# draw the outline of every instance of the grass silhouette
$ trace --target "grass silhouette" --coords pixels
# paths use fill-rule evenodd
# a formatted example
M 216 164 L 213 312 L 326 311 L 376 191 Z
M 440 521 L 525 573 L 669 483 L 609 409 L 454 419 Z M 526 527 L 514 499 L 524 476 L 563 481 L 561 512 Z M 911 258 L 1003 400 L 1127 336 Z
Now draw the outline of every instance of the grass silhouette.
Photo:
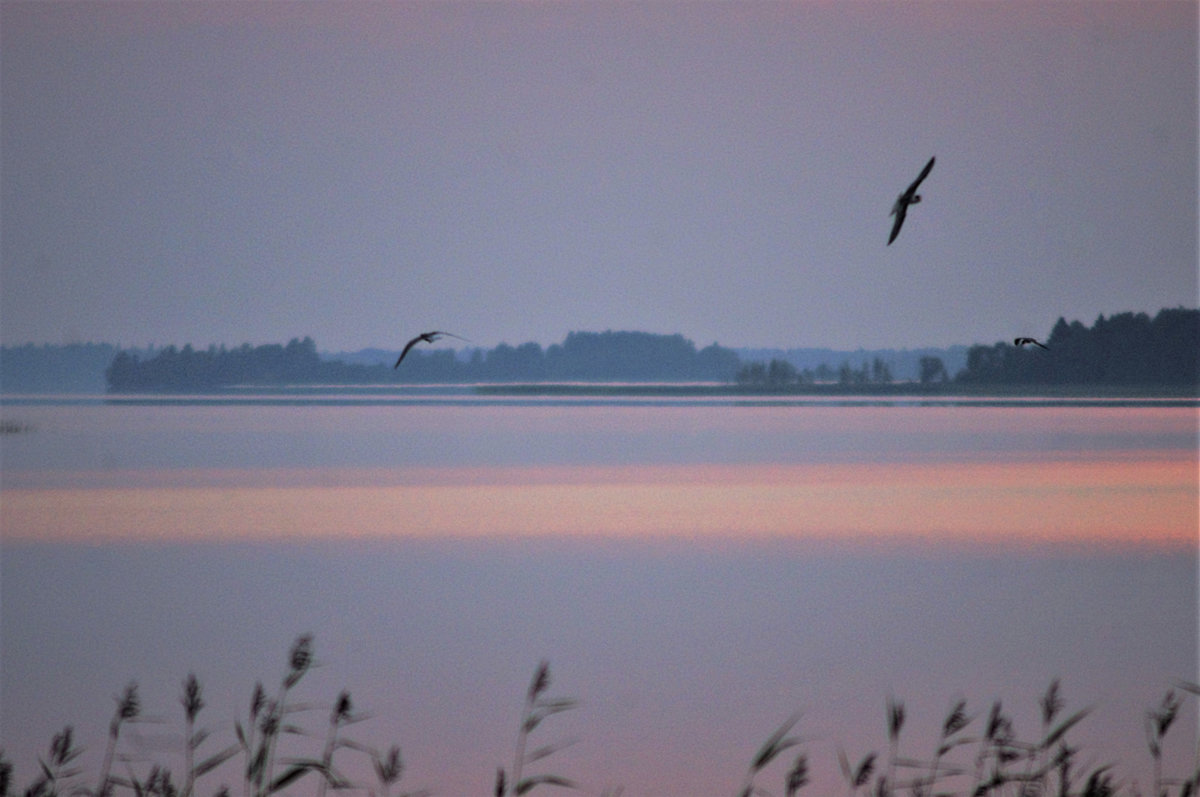
M 254 687 L 245 719 L 234 722 L 234 740 L 210 753 L 212 733 L 198 724 L 204 703 L 202 685 L 193 673 L 184 679 L 179 700 L 184 711 L 183 772 L 178 779 L 164 764 L 122 753 L 123 729 L 143 720 L 136 682 L 118 694 L 98 774 L 88 779 L 77 762 L 82 753 L 70 725 L 54 735 L 33 779 L 20 791 L 12 765 L 0 749 L 0 797 L 109 797 L 128 793 L 137 797 L 269 797 L 286 792 L 326 796 L 330 791 L 374 797 L 429 797 L 430 789 L 400 790 L 404 767 L 397 744 L 383 751 L 348 736 L 348 729 L 362 719 L 346 690 L 337 694 L 321 734 L 307 731 L 296 716 L 315 707 L 289 701 L 289 695 L 313 665 L 312 635 L 301 635 L 292 644 L 285 673 L 272 699 L 260 682 Z M 1198 797 L 1200 793 L 1200 748 L 1190 772 L 1178 777 L 1164 773 L 1163 742 L 1178 717 L 1184 694 L 1200 698 L 1200 685 L 1181 680 L 1168 689 L 1160 703 L 1145 713 L 1146 746 L 1153 764 L 1151 789 L 1146 792 L 1120 779 L 1115 763 L 1081 765 L 1085 759 L 1067 737 L 1090 715 L 1090 706 L 1068 712 L 1056 678 L 1039 700 L 1041 726 L 1032 738 L 1021 738 L 999 700 L 983 714 L 971 714 L 966 699 L 955 699 L 942 722 L 933 749 L 915 757 L 904 750 L 905 705 L 890 694 L 885 701 L 887 745 L 883 752 L 868 751 L 852 760 L 840 745 L 837 758 L 848 795 L 934 797 Z M 573 743 L 570 739 L 529 748 L 531 737 L 549 717 L 578 707 L 574 699 L 548 697 L 551 681 L 548 661 L 540 662 L 526 691 L 510 768 L 497 768 L 494 797 L 519 797 L 541 787 L 584 791 L 574 780 L 555 774 L 529 774 L 527 769 Z M 805 737 L 794 733 L 802 715 L 794 713 L 755 750 L 735 797 L 794 797 L 809 784 L 810 764 Z M 284 757 L 279 744 L 286 736 L 320 739 L 315 755 Z M 342 773 L 347 755 L 370 761 L 373 782 L 355 782 Z M 601 797 L 619 797 L 623 787 L 606 787 Z M 237 772 L 237 783 L 229 785 L 229 774 Z
M 536 670 L 527 692 L 518 731 L 512 767 L 507 776 L 503 768 L 498 769 L 494 793 L 496 797 L 505 797 L 509 795 L 522 795 L 541 785 L 575 788 L 577 784 L 566 778 L 555 775 L 524 775 L 525 766 L 548 757 L 571 742 L 544 745 L 531 751 L 526 750 L 530 734 L 548 717 L 575 707 L 577 702 L 569 698 L 550 698 L 544 695 L 550 684 L 549 662 L 543 661 Z

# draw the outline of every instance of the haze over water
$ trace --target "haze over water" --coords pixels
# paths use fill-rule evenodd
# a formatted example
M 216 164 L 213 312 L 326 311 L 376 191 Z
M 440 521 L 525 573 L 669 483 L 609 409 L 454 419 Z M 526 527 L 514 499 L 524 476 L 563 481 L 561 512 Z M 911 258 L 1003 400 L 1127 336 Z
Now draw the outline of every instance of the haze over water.
M 194 670 L 206 687 L 208 726 L 227 744 L 256 680 L 276 684 L 293 638 L 311 631 L 319 663 L 296 697 L 326 706 L 344 686 L 373 718 L 352 728 L 354 737 L 380 747 L 399 742 L 408 768 L 402 784 L 446 794 L 489 794 L 496 767 L 510 761 L 522 694 L 539 659 L 551 661 L 555 694 L 580 698 L 580 708 L 546 722 L 543 741 L 579 738 L 544 768 L 576 779 L 589 795 L 619 784 L 631 795 L 732 794 L 757 746 L 797 708 L 818 794 L 840 790 L 837 748 L 854 758 L 885 747 L 884 700 L 890 692 L 908 704 L 907 753 L 925 756 L 953 699 L 962 695 L 975 715 L 1000 698 L 1022 732 L 1036 735 L 1038 696 L 1059 676 L 1070 708 L 1096 707 L 1070 738 L 1085 752 L 1145 784 L 1149 771 L 1142 719 L 1175 679 L 1197 680 L 1197 434 L 1194 402 L 978 402 L 482 399 L 408 391 L 382 397 L 268 397 L 6 402 L 4 414 L 33 428 L 3 439 L 1 744 L 25 783 L 56 730 L 73 723 L 92 763 L 101 751 L 113 694 L 136 678 L 147 713 L 167 721 L 140 731 L 148 751 L 179 728 L 178 684 Z M 1186 703 L 1165 759 L 1181 776 L 1192 765 L 1196 742 L 1195 705 Z M 233 770 L 212 774 L 202 790 L 238 780 Z M 302 721 L 319 728 L 326 707 Z
M 1037 698 L 1060 675 L 1068 708 L 1096 707 L 1069 736 L 1091 767 L 1113 762 L 1122 781 L 1149 790 L 1143 719 L 1175 679 L 1198 677 L 1196 403 L 1000 402 L 953 403 L 495 400 L 421 391 L 383 395 L 0 400 L 1 419 L 25 431 L 0 437 L 0 745 L 27 786 L 54 732 L 75 724 L 89 774 L 102 754 L 113 695 L 135 678 L 147 716 L 123 752 L 170 761 L 180 733 L 179 683 L 191 671 L 204 683 L 210 750 L 229 743 L 256 681 L 276 685 L 296 635 L 313 633 L 318 664 L 295 692 L 313 729 L 343 686 L 372 718 L 348 730 L 353 739 L 404 748 L 404 791 L 489 795 L 497 767 L 511 761 L 522 696 L 539 659 L 552 662 L 553 694 L 580 698 L 579 708 L 548 720 L 535 743 L 579 739 L 545 763 L 592 795 L 621 784 L 627 797 L 732 794 L 759 744 L 798 708 L 816 795 L 839 794 L 838 748 L 854 759 L 885 746 L 884 699 L 891 692 L 909 707 L 902 754 L 924 758 L 951 701 L 963 695 L 976 716 L 1000 698 L 1024 738 L 1038 733 Z M 1197 303 L 1197 2 L 586 2 L 96 3 L 0 1 L 0 341 L 233 347 L 309 336 L 328 352 L 399 346 L 420 330 L 449 329 L 483 347 L 557 342 L 573 330 L 645 330 L 728 347 L 915 348 L 1046 337 L 1056 322 Z M 1168 776 L 1194 766 L 1197 714 L 1191 701 L 1166 742 Z M 924 163 L 937 156 L 920 203 L 890 246 L 888 209 Z M 233 762 L 201 782 L 203 797 L 239 780 Z

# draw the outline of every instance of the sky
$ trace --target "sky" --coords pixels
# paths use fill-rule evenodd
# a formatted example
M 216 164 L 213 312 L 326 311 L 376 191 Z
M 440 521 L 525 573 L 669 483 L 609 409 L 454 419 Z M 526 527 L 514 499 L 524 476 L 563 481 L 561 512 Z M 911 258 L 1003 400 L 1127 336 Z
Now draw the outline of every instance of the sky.
M 312 336 L 323 351 L 395 346 L 426 329 L 448 329 L 480 345 L 559 342 L 571 330 L 628 329 L 687 336 L 700 345 L 858 348 L 942 346 L 1046 335 L 1059 316 L 1090 324 L 1097 315 L 1197 305 L 1197 4 L 1193 2 L 721 2 L 35 3 L 4 0 L 0 13 L 0 343 L 239 344 Z M 938 159 L 896 243 L 887 246 L 891 205 L 932 155 Z

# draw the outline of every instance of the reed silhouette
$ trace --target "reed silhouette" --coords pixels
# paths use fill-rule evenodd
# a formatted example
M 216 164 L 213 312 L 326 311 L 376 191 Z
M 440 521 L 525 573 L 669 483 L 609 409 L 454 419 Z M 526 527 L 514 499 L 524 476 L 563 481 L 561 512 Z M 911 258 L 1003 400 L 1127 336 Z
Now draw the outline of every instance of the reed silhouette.
M 349 736 L 349 728 L 364 719 L 345 690 L 329 706 L 323 733 L 304 726 L 298 716 L 320 706 L 288 699 L 313 664 L 313 637 L 303 634 L 293 642 L 281 681 L 272 698 L 260 682 L 254 686 L 246 716 L 234 723 L 232 740 L 208 753 L 214 733 L 199 724 L 205 703 L 201 684 L 193 673 L 185 677 L 179 699 L 183 712 L 183 772 L 178 778 L 163 761 L 125 750 L 128 726 L 145 721 L 136 683 L 130 683 L 117 696 L 98 774 L 89 778 L 78 762 L 82 753 L 71 725 L 54 735 L 26 789 L 18 789 L 13 765 L 0 749 L 0 797 L 109 797 L 126 794 L 136 797 L 270 797 L 277 794 L 354 794 L 372 797 L 428 797 L 430 789 L 400 790 L 404 767 L 397 744 L 382 750 Z M 1123 778 L 1115 762 L 1098 763 L 1067 738 L 1091 714 L 1090 706 L 1068 712 L 1059 679 L 1054 679 L 1039 700 L 1040 725 L 1031 736 L 1019 736 L 1012 718 L 997 700 L 985 712 L 971 712 L 965 699 L 955 698 L 941 723 L 933 749 L 920 754 L 904 748 L 903 733 L 910 725 L 904 702 L 888 695 L 885 704 L 887 745 L 884 751 L 867 750 L 852 760 L 839 743 L 837 761 L 849 795 L 932 797 L 1196 797 L 1200 792 L 1200 748 L 1188 773 L 1169 774 L 1163 760 L 1163 743 L 1178 718 L 1185 696 L 1200 697 L 1200 684 L 1178 680 L 1144 716 L 1147 746 L 1152 762 L 1152 782 L 1144 787 Z M 542 660 L 525 693 L 511 766 L 497 769 L 494 797 L 518 797 L 544 786 L 612 797 L 623 795 L 621 785 L 592 792 L 565 776 L 527 771 L 575 741 L 556 741 L 530 748 L 531 738 L 547 718 L 578 707 L 574 698 L 549 697 L 550 667 Z M 755 751 L 734 797 L 794 797 L 810 783 L 812 759 L 806 747 L 808 738 L 793 732 L 802 719 L 798 711 L 782 723 Z M 374 780 L 354 780 L 343 773 L 353 770 L 372 772 Z M 370 768 L 345 766 L 351 757 L 369 760 Z M 175 758 L 176 751 L 157 750 L 161 758 Z

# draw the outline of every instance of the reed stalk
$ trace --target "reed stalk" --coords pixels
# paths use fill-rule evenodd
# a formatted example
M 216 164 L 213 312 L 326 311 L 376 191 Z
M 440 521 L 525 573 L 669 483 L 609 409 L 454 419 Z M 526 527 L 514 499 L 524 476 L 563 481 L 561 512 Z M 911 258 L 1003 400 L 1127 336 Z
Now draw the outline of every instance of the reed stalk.
M 542 661 L 536 670 L 525 695 L 510 776 L 501 767 L 497 771 L 494 794 L 499 797 L 507 795 L 523 795 L 540 785 L 549 785 L 575 789 L 577 784 L 566 778 L 555 775 L 526 776 L 523 771 L 526 765 L 545 758 L 573 743 L 569 741 L 549 744 L 527 753 L 527 745 L 530 734 L 548 717 L 575 708 L 576 701 L 569 698 L 549 698 L 544 695 L 550 684 L 549 662 Z
M 121 727 L 126 722 L 136 719 L 140 711 L 140 705 L 138 700 L 136 683 L 130 682 L 122 694 L 114 698 L 117 704 L 112 720 L 110 721 L 108 738 L 97 786 L 94 793 L 95 797 L 108 797 L 111 786 L 111 769 L 120 734 Z
M 199 679 L 189 673 L 178 699 L 184 711 L 183 772 L 178 788 L 166 766 L 152 762 L 144 779 L 133 772 L 133 759 L 123 752 L 126 723 L 142 721 L 136 683 L 131 682 L 117 697 L 94 789 L 77 784 L 79 755 L 71 725 L 53 737 L 48 756 L 38 759 L 39 775 L 22 793 L 15 789 L 13 768 L 0 749 L 0 797 L 21 793 L 26 797 L 125 797 L 198 797 L 200 780 L 240 752 L 245 756 L 243 797 L 274 797 L 308 774 L 316 773 L 321 781 L 308 794 L 324 797 L 331 791 L 349 790 L 375 797 L 426 797 L 427 790 L 394 793 L 403 773 L 400 748 L 394 745 L 384 753 L 346 737 L 345 727 L 364 718 L 355 712 L 348 691 L 337 694 L 323 734 L 309 734 L 288 718 L 306 706 L 288 702 L 294 688 L 312 665 L 311 636 L 301 636 L 291 650 L 287 670 L 273 701 L 258 683 L 251 697 L 247 723 L 235 722 L 236 742 L 204 758 L 198 753 L 210 734 L 200 726 L 199 716 L 205 705 Z M 853 764 L 839 746 L 838 759 L 850 796 L 892 797 L 909 791 L 914 797 L 952 797 L 955 793 L 967 797 L 1200 797 L 1200 745 L 1185 777 L 1172 777 L 1163 742 L 1179 720 L 1183 693 L 1200 698 L 1200 684 L 1178 681 L 1144 717 L 1147 743 L 1153 769 L 1147 793 L 1119 779 L 1111 762 L 1079 770 L 1078 762 L 1089 760 L 1066 740 L 1073 728 L 1090 714 L 1090 707 L 1067 714 L 1057 678 L 1040 699 L 1040 733 L 1031 741 L 1020 741 L 999 700 L 993 703 L 981 733 L 971 739 L 965 732 L 972 720 L 962 699 L 956 700 L 943 721 L 931 759 L 900 758 L 900 734 L 906 726 L 905 704 L 888 695 L 886 764 L 870 751 Z M 531 767 L 572 742 L 555 742 L 535 747 L 532 736 L 547 718 L 575 707 L 576 700 L 548 696 L 551 680 L 548 662 L 540 663 L 525 693 L 511 767 L 497 769 L 495 797 L 520 797 L 540 786 L 578 787 L 572 780 L 553 774 L 530 774 Z M 783 773 L 783 796 L 792 797 L 810 781 L 810 760 L 794 730 L 800 713 L 790 716 L 756 751 L 744 773 L 736 797 L 775 797 L 781 793 L 763 785 L 767 770 L 789 750 L 797 747 L 793 764 Z M 377 784 L 369 787 L 349 782 L 338 774 L 333 760 L 343 748 L 370 756 Z M 280 736 L 299 733 L 312 739 L 310 757 L 287 757 Z M 953 752 L 970 743 L 978 746 L 973 759 Z M 617 797 L 623 789 L 609 787 L 598 793 L 605 797 Z M 119 761 L 130 771 L 127 777 L 112 772 Z M 229 797 L 228 786 L 202 793 Z M 915 770 L 911 780 L 897 775 L 900 767 Z

